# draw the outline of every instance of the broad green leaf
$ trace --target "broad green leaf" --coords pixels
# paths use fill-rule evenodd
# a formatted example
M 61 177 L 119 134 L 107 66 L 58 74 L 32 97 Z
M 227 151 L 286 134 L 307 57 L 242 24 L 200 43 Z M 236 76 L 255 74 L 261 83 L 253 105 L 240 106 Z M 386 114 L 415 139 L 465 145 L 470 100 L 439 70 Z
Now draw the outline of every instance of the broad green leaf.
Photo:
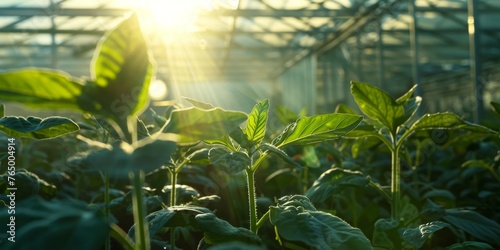
M 216 140 L 236 129 L 239 129 L 239 125 L 248 118 L 245 113 L 237 111 L 228 111 L 218 108 L 207 110 L 200 109 L 195 107 L 194 107 L 172 111 L 168 123 L 162 132 L 179 134 L 180 138 L 179 143 L 190 143 L 202 140 Z
M 261 144 L 261 145 L 259 148 L 266 151 L 267 150 L 268 150 L 273 153 L 280 157 L 281 159 L 290 164 L 298 168 L 302 168 L 302 166 L 298 163 L 295 161 L 282 150 L 273 145 L 268 143 L 263 143 L 265 144 Z
M 212 148 L 209 152 L 209 158 L 212 163 L 213 164 L 220 168 L 227 173 L 234 174 L 240 172 L 244 170 L 248 167 L 250 167 L 251 162 L 249 156 L 242 152 L 229 152 L 222 148 Z
M 457 115 L 453 113 L 446 112 L 442 113 L 429 114 L 425 115 L 417 121 L 411 126 L 410 131 L 422 130 L 435 129 L 462 129 L 476 133 L 483 134 L 496 134 L 497 132 L 483 126 L 471 123 L 464 121 Z
M 195 216 L 200 214 L 211 213 L 209 209 L 203 207 L 189 206 L 170 206 L 168 208 L 156 211 L 146 216 L 146 221 L 148 222 L 149 230 L 150 237 L 153 238 L 162 228 L 167 227 L 183 227 L 190 226 L 194 228 L 200 230 L 195 219 L 194 220 Z M 129 229 L 128 235 L 133 239 L 135 238 L 135 225 Z
M 476 238 L 491 244 L 498 245 L 498 239 L 500 239 L 500 225 L 494 221 L 489 219 L 478 213 L 473 211 L 457 209 L 448 209 L 445 216 L 442 216 L 444 220 L 466 232 Z
M 80 127 L 74 122 L 67 118 L 54 116 L 43 119 L 35 117 L 18 117 L 8 116 L 6 117 L 0 118 L 0 130 L 12 137 L 21 137 L 39 139 L 48 139 L 53 138 L 70 133 L 78 131 Z
M 496 249 L 494 248 L 490 245 L 482 242 L 466 241 L 465 242 L 453 244 L 453 245 L 446 248 L 444 249 L 447 250 L 492 250 Z
M 55 199 L 48 201 L 36 196 L 16 203 L 15 216 L 15 243 L 9 241 L 5 238 L 0 241 L 0 248 L 5 250 L 22 249 L 71 249 L 78 250 L 99 249 L 104 245 L 109 226 L 108 226 L 102 213 L 94 211 L 88 208 L 88 205 L 80 201 L 71 199 L 63 201 Z M 0 222 L 7 224 L 10 220 L 10 215 L 4 207 L 0 212 Z M 9 232 L 3 232 L 4 236 L 10 237 Z
M 207 103 L 190 98 L 186 97 L 183 97 L 183 99 L 184 99 L 190 103 L 194 106 L 203 109 L 209 109 L 216 108 L 211 104 Z
M 144 139 L 132 145 L 123 142 L 114 144 L 113 146 L 109 145 L 102 149 L 93 151 L 85 158 L 83 160 L 83 164 L 92 169 L 102 170 L 107 168 L 110 174 L 123 177 L 127 176 L 129 172 L 141 169 L 146 173 L 150 172 L 161 167 L 171 160 L 171 155 L 175 150 L 176 143 L 175 142 L 176 138 L 172 136 L 165 136 L 157 139 L 149 138 Z
M 378 121 L 388 128 L 395 135 L 397 127 L 401 125 L 405 122 L 404 119 L 405 112 L 403 106 L 399 104 L 388 94 L 382 90 L 376 87 L 366 83 L 356 82 L 351 82 L 351 92 L 355 100 L 362 112 L 371 118 Z
M 493 110 L 496 114 L 500 114 L 500 103 L 494 102 L 490 102 L 490 103 L 492 106 Z
M 315 143 L 334 139 L 347 133 L 356 128 L 357 125 L 362 121 L 362 117 L 350 114 L 342 114 L 327 114 L 301 118 L 291 125 L 286 128 L 273 142 L 273 144 L 280 148 L 287 145 Z
M 278 199 L 278 205 L 282 207 L 284 207 L 291 206 L 299 208 L 301 207 L 306 210 L 311 211 L 316 211 L 316 209 L 309 199 L 309 198 L 303 195 L 288 195 L 282 197 Z
M 83 89 L 84 80 L 73 77 L 63 72 L 47 69 L 28 68 L 19 70 L 0 73 L 0 100 L 12 102 L 17 102 L 31 108 L 50 109 L 67 109 L 71 110 L 82 111 L 79 103 L 84 104 L 83 100 L 78 101 Z M 88 101 L 85 106 L 92 106 L 92 101 Z
M 92 81 L 85 86 L 83 98 L 95 100 L 101 105 L 98 108 L 97 112 L 102 114 L 123 120 L 128 116 L 134 116 L 139 114 L 147 107 L 149 86 L 154 73 L 153 59 L 149 52 L 145 39 L 142 34 L 137 15 L 134 14 L 123 21 L 119 26 L 105 34 L 97 48 L 92 61 L 91 74 Z
M 218 218 L 212 213 L 206 213 L 204 214 L 196 215 L 195 220 L 197 221 L 200 228 L 204 233 L 204 241 L 209 244 L 214 245 L 223 243 L 234 242 L 240 242 L 252 245 L 260 246 L 264 245 L 258 236 L 247 229 L 239 227 L 238 228 L 234 227 L 224 220 Z
M 332 168 L 323 173 L 313 184 L 311 188 L 306 192 L 306 196 L 313 202 L 323 202 L 334 194 L 339 192 L 348 187 L 366 187 L 370 181 L 370 177 L 364 176 L 361 172 L 357 171 L 353 171 L 345 169 L 336 168 Z
M 351 226 L 341 219 L 325 212 L 308 210 L 301 206 L 297 207 L 290 205 L 270 206 L 270 222 L 275 226 L 276 230 L 279 234 L 280 238 L 293 242 L 299 242 L 315 249 L 372 249 L 370 242 L 360 230 Z
M 42 179 L 37 175 L 24 169 L 17 169 L 13 177 L 15 180 L 15 185 L 23 188 L 15 191 L 15 196 L 17 200 L 21 200 L 35 195 L 39 195 L 47 199 L 55 197 L 57 192 L 57 188 L 53 185 L 48 183 Z M 0 192 L 8 195 L 10 191 L 6 188 L 11 187 L 10 183 L 11 179 L 7 173 L 0 176 L 0 187 L 4 187 L 4 190 L 0 189 Z
M 412 246 L 416 248 L 421 248 L 430 235 L 437 231 L 449 226 L 449 224 L 444 222 L 438 221 L 433 221 L 419 226 L 416 228 L 402 228 L 398 230 L 399 233 L 403 240 L 410 244 Z
M 247 124 L 245 130 L 246 135 L 248 140 L 253 142 L 256 144 L 258 144 L 263 140 L 265 135 L 268 115 L 269 105 L 269 100 L 264 100 L 254 106 L 250 114 L 249 113 Z

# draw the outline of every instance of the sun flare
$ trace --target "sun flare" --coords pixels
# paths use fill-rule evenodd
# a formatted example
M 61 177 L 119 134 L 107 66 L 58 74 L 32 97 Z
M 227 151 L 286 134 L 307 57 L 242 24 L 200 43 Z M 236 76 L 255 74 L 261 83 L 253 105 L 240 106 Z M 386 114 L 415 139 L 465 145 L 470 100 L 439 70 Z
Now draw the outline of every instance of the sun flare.
M 157 25 L 161 28 L 171 30 L 182 30 L 188 28 L 194 21 L 196 17 L 201 10 L 210 8 L 211 1 L 207 0 L 148 0 L 148 8 Z
M 151 82 L 149 89 L 149 95 L 152 100 L 163 100 L 167 95 L 167 88 L 164 82 L 160 80 L 153 80 L 155 81 Z

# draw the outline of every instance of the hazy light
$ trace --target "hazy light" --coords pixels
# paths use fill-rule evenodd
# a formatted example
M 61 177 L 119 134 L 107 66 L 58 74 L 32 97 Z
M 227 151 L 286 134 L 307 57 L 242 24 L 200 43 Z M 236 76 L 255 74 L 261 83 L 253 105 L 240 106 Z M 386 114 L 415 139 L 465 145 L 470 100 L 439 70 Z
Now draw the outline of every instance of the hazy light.
M 155 81 L 151 82 L 149 89 L 149 95 L 152 100 L 163 100 L 167 95 L 167 88 L 164 82 L 160 80 L 153 80 Z
M 175 30 L 181 31 L 191 26 L 200 10 L 205 9 L 211 4 L 211 1 L 205 0 L 148 0 L 148 7 L 151 14 L 157 25 L 162 29 Z

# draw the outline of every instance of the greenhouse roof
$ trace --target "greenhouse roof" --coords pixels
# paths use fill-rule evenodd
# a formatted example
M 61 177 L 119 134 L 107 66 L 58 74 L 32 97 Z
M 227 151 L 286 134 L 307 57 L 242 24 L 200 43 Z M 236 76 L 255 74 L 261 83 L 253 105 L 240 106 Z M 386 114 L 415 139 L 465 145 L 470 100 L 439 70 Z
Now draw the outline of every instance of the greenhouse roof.
M 89 63 L 98 40 L 107 31 L 115 27 L 130 11 L 137 11 L 143 18 L 143 30 L 148 37 L 158 66 L 159 77 L 178 82 L 265 82 L 274 79 L 305 58 L 311 55 L 321 57 L 334 48 L 357 52 L 358 57 L 349 60 L 357 60 L 365 75 L 375 75 L 383 70 L 385 79 L 412 79 L 411 45 L 414 40 L 419 52 L 417 61 L 423 76 L 470 66 L 468 0 L 415 0 L 414 12 L 409 11 L 408 1 L 394 0 L 220 0 L 207 1 L 195 0 L 174 1 L 90 0 L 2 0 L 0 6 L 0 69 L 11 69 L 31 66 L 57 68 L 78 76 L 89 76 Z M 496 0 L 477 0 L 479 31 L 483 61 L 494 61 L 500 59 L 500 1 Z M 409 35 L 415 15 L 417 40 Z

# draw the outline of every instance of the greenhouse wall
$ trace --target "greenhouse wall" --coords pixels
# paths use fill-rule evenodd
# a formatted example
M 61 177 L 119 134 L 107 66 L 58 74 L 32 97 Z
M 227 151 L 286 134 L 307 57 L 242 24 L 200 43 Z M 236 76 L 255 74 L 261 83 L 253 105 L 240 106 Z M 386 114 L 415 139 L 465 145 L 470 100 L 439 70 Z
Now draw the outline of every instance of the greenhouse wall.
M 316 99 L 317 95 L 315 86 L 316 78 L 316 56 L 309 56 L 289 69 L 280 76 L 278 80 L 282 95 L 282 104 L 286 106 L 297 113 L 301 111 L 304 107 L 306 109 L 308 114 L 316 114 Z

